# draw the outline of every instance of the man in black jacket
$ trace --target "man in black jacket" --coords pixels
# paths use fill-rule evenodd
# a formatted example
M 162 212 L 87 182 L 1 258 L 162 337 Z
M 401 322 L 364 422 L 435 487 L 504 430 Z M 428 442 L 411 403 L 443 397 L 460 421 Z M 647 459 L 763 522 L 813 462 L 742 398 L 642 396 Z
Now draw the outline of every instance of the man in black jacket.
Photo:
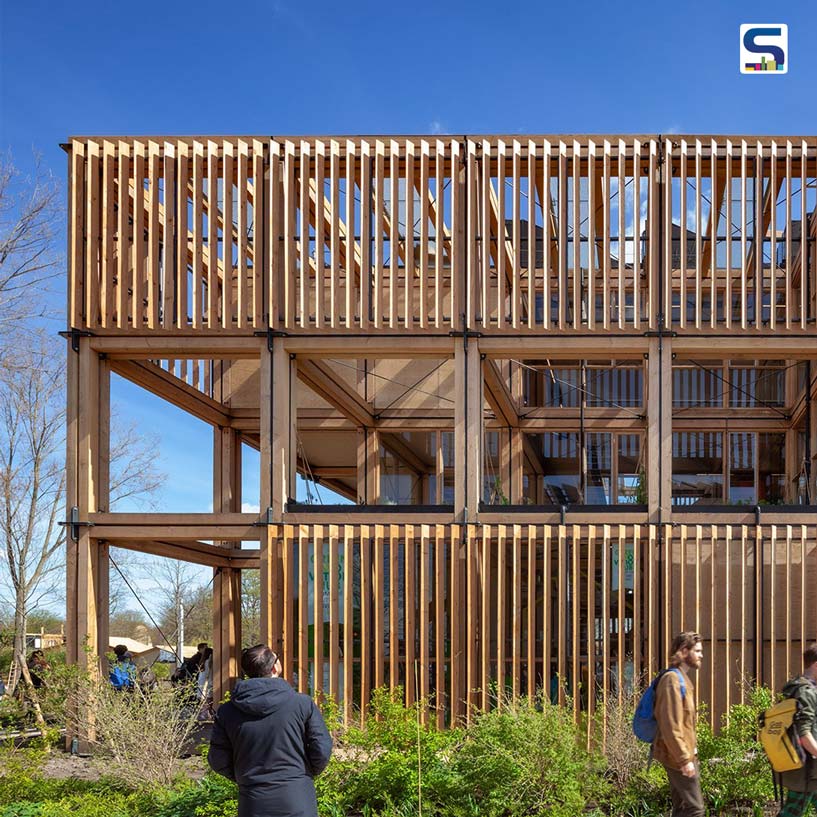
M 332 741 L 319 709 L 308 695 L 296 693 L 280 675 L 281 665 L 276 654 L 265 645 L 258 645 L 242 651 L 242 668 L 247 679 L 238 682 L 230 701 L 220 706 L 215 718 L 208 758 L 211 769 L 238 783 L 239 790 L 238 817 L 317 817 L 317 803 L 313 779 L 327 767 L 332 749 Z

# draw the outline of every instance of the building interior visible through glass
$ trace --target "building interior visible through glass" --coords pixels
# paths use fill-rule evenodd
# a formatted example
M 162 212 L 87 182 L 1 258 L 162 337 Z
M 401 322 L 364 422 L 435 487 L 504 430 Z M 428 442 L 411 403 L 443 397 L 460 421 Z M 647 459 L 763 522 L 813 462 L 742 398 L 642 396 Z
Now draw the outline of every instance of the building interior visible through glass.
M 486 505 L 540 505 L 563 506 L 644 505 L 647 501 L 647 361 L 498 360 L 495 367 L 516 407 L 521 423 L 516 429 L 503 424 L 486 398 L 482 452 L 482 502 Z M 674 505 L 770 505 L 807 503 L 805 469 L 785 465 L 806 462 L 805 419 L 793 428 L 790 422 L 804 393 L 807 363 L 775 360 L 675 360 L 672 369 L 672 501 Z M 451 505 L 454 500 L 454 428 L 442 428 L 432 431 L 384 431 L 379 434 L 379 503 L 400 505 Z

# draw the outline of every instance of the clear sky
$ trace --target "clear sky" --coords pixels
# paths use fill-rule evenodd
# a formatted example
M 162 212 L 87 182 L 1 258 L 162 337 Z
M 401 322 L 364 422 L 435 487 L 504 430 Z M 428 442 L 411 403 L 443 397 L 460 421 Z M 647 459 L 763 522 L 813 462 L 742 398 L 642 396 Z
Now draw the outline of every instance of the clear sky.
M 0 0 L 0 150 L 11 150 L 18 166 L 29 169 L 33 149 L 61 180 L 67 165 L 59 144 L 74 134 L 129 134 L 634 133 L 814 134 L 817 130 L 817 53 L 813 2 L 615 2 L 417 3 L 359 2 L 331 3 L 288 0 L 180 3 L 173 0 L 69 4 L 36 0 Z M 211 430 L 117 380 L 113 392 L 124 416 L 133 416 L 161 437 L 159 457 L 170 478 L 158 504 L 163 511 L 209 510 Z M 783 76 L 739 74 L 739 28 L 741 23 L 787 23 L 789 28 L 789 72 Z M 249 458 L 245 500 L 257 504 L 257 458 Z

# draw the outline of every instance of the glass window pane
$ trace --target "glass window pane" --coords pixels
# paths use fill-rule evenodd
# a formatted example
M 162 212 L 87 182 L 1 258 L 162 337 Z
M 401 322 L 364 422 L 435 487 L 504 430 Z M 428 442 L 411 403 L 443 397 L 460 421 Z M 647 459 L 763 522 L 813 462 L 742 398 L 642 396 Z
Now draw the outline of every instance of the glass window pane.
M 702 501 L 713 503 L 723 502 L 723 435 L 719 432 L 673 432 L 673 448 L 672 499 L 674 505 L 690 505 Z
M 758 473 L 759 477 L 758 492 L 758 501 L 762 504 L 783 504 L 786 500 L 785 449 L 785 435 L 781 433 L 759 433 L 758 438 Z
M 587 405 L 593 407 L 612 407 L 616 406 L 631 407 L 640 407 L 643 403 L 643 367 L 627 366 L 619 366 L 615 368 L 588 368 L 586 373 L 587 391 Z
M 641 461 L 641 434 L 620 434 L 617 438 L 618 460 L 618 479 L 616 503 L 621 504 L 646 504 L 647 502 L 645 470 Z
M 547 505 L 580 504 L 579 436 L 578 432 L 548 432 L 528 435 L 533 450 L 539 457 L 538 466 L 542 472 L 541 480 L 542 492 L 540 501 Z M 534 501 L 532 480 L 529 479 L 529 497 Z
M 723 392 L 726 387 L 722 380 L 722 371 L 719 367 L 705 368 L 694 366 L 674 366 L 673 371 L 673 407 L 679 408 L 692 407 L 713 407 L 722 406 Z
M 784 406 L 785 401 L 785 369 L 781 367 L 764 367 L 731 367 L 729 376 L 730 384 L 730 407 Z
M 752 432 L 730 433 L 730 468 L 729 503 L 741 505 L 749 504 L 753 505 L 757 503 L 756 485 L 755 487 L 756 434 Z
M 612 504 L 613 500 L 611 493 L 612 470 L 611 453 L 611 433 L 588 433 L 586 437 L 587 461 L 587 495 L 585 499 L 585 504 L 602 505 Z
M 575 366 L 554 365 L 549 367 L 536 365 L 535 368 L 524 368 L 523 373 L 524 403 L 529 406 L 536 407 L 574 408 L 579 406 L 581 401 L 580 380 L 580 369 Z
M 443 466 L 442 504 L 453 504 L 455 495 L 454 476 L 454 431 L 444 431 L 440 432 Z
M 503 482 L 500 471 L 499 447 L 500 443 L 500 431 L 486 431 L 484 441 L 483 491 L 482 500 L 487 504 L 508 504 L 508 487 Z M 507 445 L 507 434 L 504 439 Z

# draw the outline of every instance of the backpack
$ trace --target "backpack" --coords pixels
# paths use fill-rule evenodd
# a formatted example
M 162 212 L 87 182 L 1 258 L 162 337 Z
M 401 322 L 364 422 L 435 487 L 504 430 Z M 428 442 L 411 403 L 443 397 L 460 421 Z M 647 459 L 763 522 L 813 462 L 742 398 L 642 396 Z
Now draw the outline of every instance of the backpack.
M 109 675 L 109 680 L 114 689 L 121 690 L 128 689 L 133 686 L 133 673 L 131 669 L 132 665 L 118 661 L 111 669 Z
M 795 698 L 787 698 L 759 715 L 759 740 L 774 772 L 779 773 L 801 769 L 806 761 L 794 724 L 794 717 L 803 705 Z
M 678 675 L 682 700 L 685 698 L 686 690 L 683 673 L 678 668 L 669 668 L 660 672 L 643 694 L 634 713 L 632 728 L 635 735 L 639 740 L 652 744 L 656 738 L 658 726 L 654 713 L 655 699 L 657 686 L 662 677 L 668 672 L 674 672 Z

